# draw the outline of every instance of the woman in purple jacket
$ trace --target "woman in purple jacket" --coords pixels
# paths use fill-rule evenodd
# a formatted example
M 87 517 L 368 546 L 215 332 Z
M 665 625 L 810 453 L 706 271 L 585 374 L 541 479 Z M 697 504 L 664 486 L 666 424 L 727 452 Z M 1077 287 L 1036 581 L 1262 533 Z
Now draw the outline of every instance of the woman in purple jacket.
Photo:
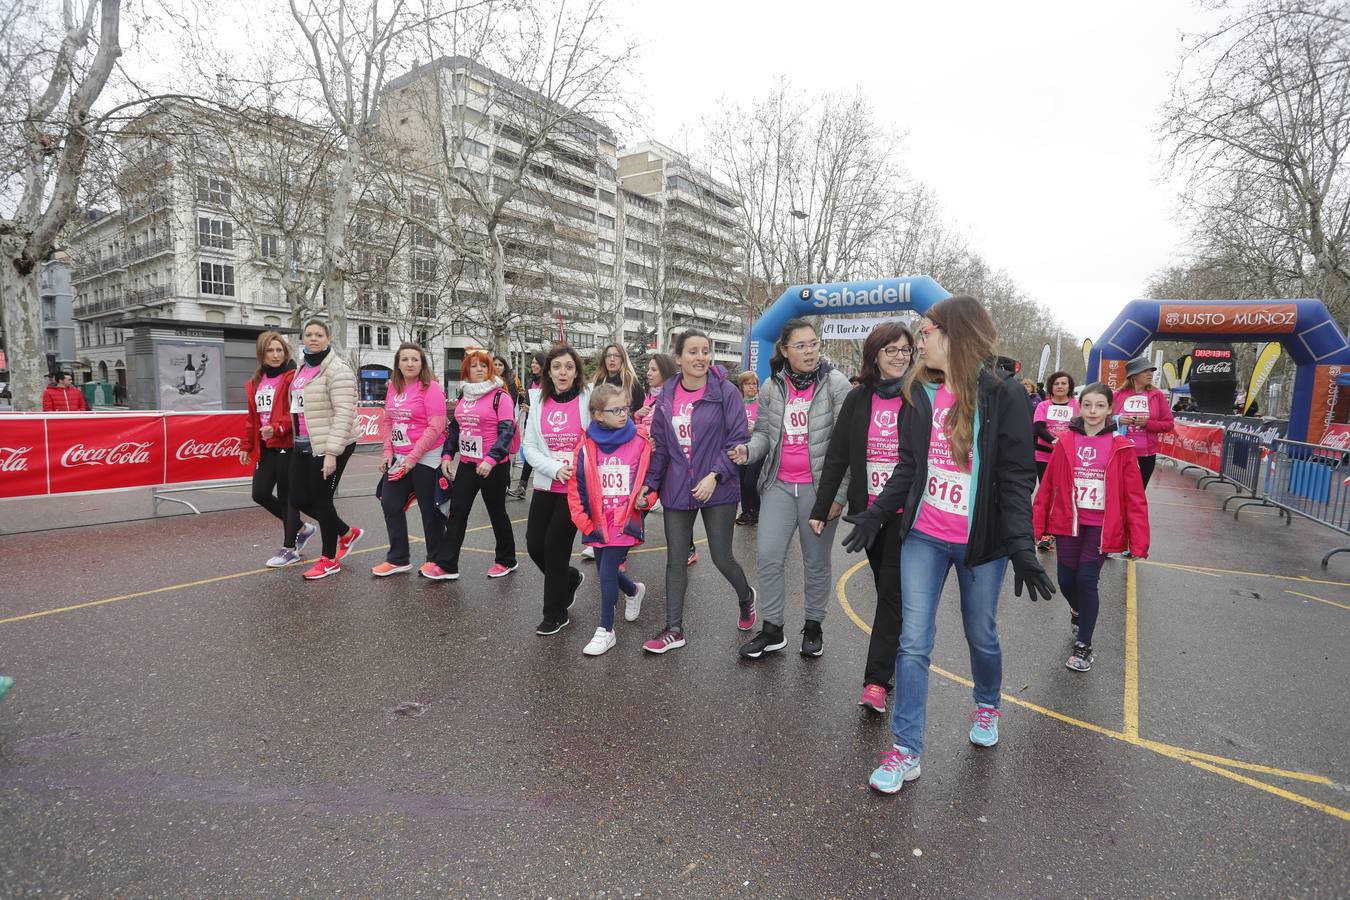
M 646 651 L 659 654 L 685 646 L 682 617 L 688 580 L 687 557 L 692 546 L 694 521 L 701 510 L 713 563 L 735 590 L 740 610 L 738 628 L 751 631 L 756 621 L 755 595 L 732 551 L 733 530 L 740 489 L 737 466 L 727 457 L 730 450 L 749 439 L 741 391 L 712 365 L 710 340 L 703 332 L 690 328 L 676 337 L 674 350 L 680 376 L 666 379 L 650 421 L 654 448 L 644 485 L 661 496 L 667 545 L 666 582 L 666 628 L 643 646 Z M 646 509 L 645 492 L 638 508 Z

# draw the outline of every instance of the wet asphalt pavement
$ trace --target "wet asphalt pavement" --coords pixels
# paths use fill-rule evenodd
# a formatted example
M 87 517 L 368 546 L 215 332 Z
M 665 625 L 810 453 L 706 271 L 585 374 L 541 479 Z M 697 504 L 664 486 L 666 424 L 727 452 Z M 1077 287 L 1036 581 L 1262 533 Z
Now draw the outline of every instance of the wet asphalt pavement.
M 1154 558 L 1135 564 L 1138 666 L 1127 663 L 1127 562 L 1107 563 L 1094 671 L 1078 675 L 1063 667 L 1071 645 L 1066 605 L 1002 596 L 1000 616 L 1005 672 L 1001 745 L 985 750 L 968 743 L 969 667 L 951 578 L 940 615 L 930 694 L 923 776 L 892 798 L 872 793 L 865 780 L 889 740 L 889 719 L 857 707 L 865 648 L 873 601 L 866 563 L 839 550 L 823 658 L 800 657 L 800 559 L 789 557 L 788 650 L 755 663 L 739 661 L 734 598 L 706 555 L 691 571 L 687 647 L 656 658 L 638 648 L 664 624 L 662 527 L 654 516 L 648 547 L 630 557 L 629 574 L 651 587 L 638 623 L 618 622 L 618 647 L 598 659 L 580 654 L 599 620 L 593 563 L 568 627 L 554 637 L 536 637 L 541 577 L 524 554 L 525 503 L 511 503 L 522 566 L 513 576 L 488 582 L 492 534 L 476 509 L 457 583 L 368 576 L 386 541 L 375 500 L 357 495 L 339 502 L 345 518 L 369 530 L 339 576 L 305 584 L 298 569 L 262 570 L 279 530 L 262 510 L 248 509 L 0 537 L 0 669 L 17 682 L 0 707 L 0 893 L 6 896 L 458 896 L 561 897 L 1346 896 L 1350 891 L 1350 729 L 1345 712 L 1350 624 L 1350 555 L 1317 565 L 1339 536 L 1303 520 L 1287 527 L 1266 511 L 1244 511 L 1239 522 L 1215 510 L 1226 489 L 1196 490 L 1194 478 L 1164 467 L 1151 488 Z M 754 529 L 740 529 L 735 548 L 753 582 Z M 0 533 L 17 530 L 15 507 L 0 505 Z

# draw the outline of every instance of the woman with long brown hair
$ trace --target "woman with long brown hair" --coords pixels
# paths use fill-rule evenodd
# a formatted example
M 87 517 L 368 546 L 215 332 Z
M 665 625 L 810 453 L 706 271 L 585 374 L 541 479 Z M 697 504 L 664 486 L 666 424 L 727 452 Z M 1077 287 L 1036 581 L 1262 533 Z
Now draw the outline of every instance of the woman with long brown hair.
M 417 499 L 422 518 L 426 550 L 426 561 L 419 571 L 424 577 L 439 579 L 445 574 L 436 562 L 445 529 L 435 502 L 442 444 L 446 430 L 447 414 L 444 391 L 434 377 L 428 357 L 419 343 L 403 342 L 396 351 L 394 371 L 387 390 L 385 412 L 387 429 L 380 468 L 384 475 L 380 500 L 389 538 L 389 547 L 385 561 L 372 568 L 372 574 L 380 578 L 409 571 L 411 567 L 406 512 L 410 494 Z
M 901 557 L 902 623 L 896 666 L 896 695 L 892 728 L 895 742 L 869 780 L 873 789 L 890 794 L 920 775 L 930 659 L 934 642 L 937 607 L 948 572 L 955 568 L 974 684 L 971 743 L 987 747 L 997 743 L 1002 661 L 996 619 L 998 596 L 1008 563 L 1013 565 L 1015 595 L 1026 586 L 1033 601 L 1056 590 L 1037 559 L 1033 538 L 1031 496 L 1035 481 L 1032 427 L 1023 387 L 992 369 L 997 331 L 986 309 L 971 296 L 955 296 L 933 305 L 918 333 L 919 360 L 906 376 L 904 396 L 910 412 L 902 421 L 898 464 L 868 512 L 847 519 L 856 526 L 843 542 L 850 553 L 873 545 L 887 520 L 902 514 Z
M 627 405 L 635 409 L 638 405 L 640 391 L 635 371 L 625 349 L 620 344 L 612 343 L 603 347 L 597 359 L 596 370 L 592 380 L 592 388 L 607 383 L 620 387 L 627 395 Z

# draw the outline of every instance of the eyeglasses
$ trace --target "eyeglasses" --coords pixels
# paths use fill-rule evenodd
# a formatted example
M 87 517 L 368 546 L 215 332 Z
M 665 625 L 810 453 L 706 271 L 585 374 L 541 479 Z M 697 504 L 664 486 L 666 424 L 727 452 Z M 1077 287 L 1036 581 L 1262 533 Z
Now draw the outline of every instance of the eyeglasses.
M 882 348 L 881 353 L 891 360 L 898 356 L 911 357 L 913 354 L 913 348 L 909 346 L 898 347 L 894 346 L 887 346 Z
M 918 336 L 919 340 L 924 340 L 936 332 L 944 330 L 942 325 L 935 324 L 931 324 L 918 330 Z
M 629 406 L 622 406 L 620 407 L 609 407 L 601 409 L 604 413 L 616 416 L 623 416 L 629 414 L 631 407 Z
M 618 353 L 605 353 L 605 359 L 613 359 L 620 360 L 622 359 L 622 355 Z
M 787 348 L 796 352 L 804 352 L 817 350 L 821 347 L 822 343 L 819 339 L 810 341 L 802 341 L 787 345 Z

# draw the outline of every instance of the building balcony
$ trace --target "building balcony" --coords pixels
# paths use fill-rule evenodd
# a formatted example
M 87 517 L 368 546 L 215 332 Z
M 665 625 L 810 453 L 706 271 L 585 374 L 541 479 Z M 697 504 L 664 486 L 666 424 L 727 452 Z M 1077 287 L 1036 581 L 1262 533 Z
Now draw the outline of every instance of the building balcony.
M 169 252 L 173 252 L 174 247 L 172 239 L 166 237 L 162 237 L 139 245 L 134 245 L 128 249 L 124 255 L 127 263 L 134 263 Z
M 141 158 L 129 161 L 120 169 L 119 176 L 124 184 L 156 176 L 168 168 L 171 162 L 167 148 L 160 147 Z
M 158 194 L 148 198 L 145 202 L 129 204 L 123 209 L 123 217 L 125 222 L 129 224 L 159 211 L 169 209 L 172 205 L 172 200 L 168 195 Z
M 160 302 L 170 297 L 170 285 L 164 284 L 142 289 L 126 291 L 126 306 L 145 305 Z

